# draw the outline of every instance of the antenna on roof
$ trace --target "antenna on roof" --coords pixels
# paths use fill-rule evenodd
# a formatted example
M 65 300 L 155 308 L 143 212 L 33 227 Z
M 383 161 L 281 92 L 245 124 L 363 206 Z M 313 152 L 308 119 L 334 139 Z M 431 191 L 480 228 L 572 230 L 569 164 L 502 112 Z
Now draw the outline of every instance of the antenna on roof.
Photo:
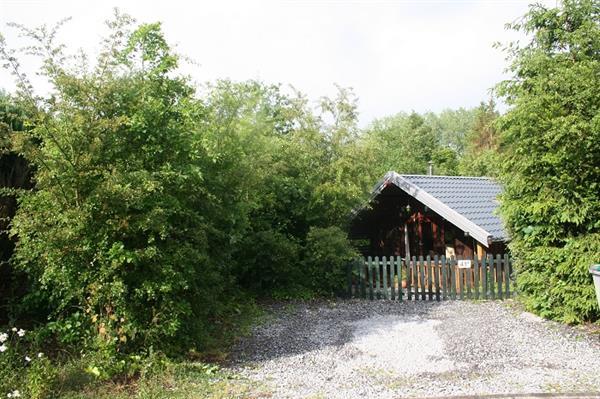
M 433 166 L 434 164 L 432 160 L 431 159 L 428 163 L 429 167 L 428 165 L 428 175 L 433 175 Z

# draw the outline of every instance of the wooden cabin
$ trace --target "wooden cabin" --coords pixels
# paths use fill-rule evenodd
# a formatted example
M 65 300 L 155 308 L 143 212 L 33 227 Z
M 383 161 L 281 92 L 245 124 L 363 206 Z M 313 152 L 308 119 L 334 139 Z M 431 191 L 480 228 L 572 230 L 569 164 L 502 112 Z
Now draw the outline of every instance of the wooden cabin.
M 482 257 L 487 254 L 505 254 L 507 235 L 500 219 L 496 212 L 499 205 L 497 198 L 502 189 L 493 179 L 485 177 L 438 176 L 432 175 L 400 175 L 392 171 L 387 173 L 374 189 L 369 204 L 355 213 L 350 230 L 350 239 L 357 240 L 364 256 L 399 256 L 403 257 L 444 255 L 460 258 Z

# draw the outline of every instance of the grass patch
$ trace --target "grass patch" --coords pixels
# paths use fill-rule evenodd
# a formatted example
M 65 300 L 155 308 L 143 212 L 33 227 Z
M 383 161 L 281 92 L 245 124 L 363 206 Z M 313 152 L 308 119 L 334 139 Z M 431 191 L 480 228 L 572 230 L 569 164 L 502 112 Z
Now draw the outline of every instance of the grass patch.
M 216 366 L 200 362 L 182 362 L 165 365 L 162 370 L 152 372 L 142 376 L 135 380 L 125 381 L 95 382 L 87 380 L 79 380 L 83 385 L 67 385 L 55 393 L 58 399 L 124 399 L 128 398 L 155 399 L 205 398 L 210 399 L 233 398 L 261 398 L 270 397 L 270 393 L 265 388 L 229 372 L 218 369 Z
M 190 350 L 176 358 L 170 358 L 159 352 L 150 351 L 137 357 L 136 363 L 111 377 L 93 371 L 98 362 L 108 361 L 107 368 L 120 361 L 116 357 L 112 363 L 93 351 L 79 351 L 60 348 L 39 358 L 35 355 L 43 345 L 33 346 L 28 342 L 23 342 L 20 348 L 15 339 L 7 343 L 8 350 L 1 354 L 0 373 L 4 378 L 0 382 L 0 398 L 17 391 L 23 396 L 38 399 L 77 399 L 168 398 L 248 398 L 269 396 L 268 391 L 220 367 L 227 362 L 230 349 L 241 337 L 248 335 L 265 312 L 252 301 L 245 301 L 218 320 L 219 334 L 215 334 L 201 350 Z M 32 331 L 26 333 L 32 340 L 38 332 Z M 27 354 L 31 357 L 26 365 L 24 359 Z

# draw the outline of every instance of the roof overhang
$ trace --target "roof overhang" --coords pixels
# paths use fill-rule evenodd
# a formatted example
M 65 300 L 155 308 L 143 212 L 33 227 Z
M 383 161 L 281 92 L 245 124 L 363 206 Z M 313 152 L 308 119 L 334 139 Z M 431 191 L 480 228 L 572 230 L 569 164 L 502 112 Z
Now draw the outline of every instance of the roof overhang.
M 425 191 L 404 178 L 396 172 L 390 171 L 384 177 L 377 185 L 373 191 L 371 200 L 381 193 L 386 187 L 392 184 L 398 187 L 425 205 L 451 223 L 465 232 L 466 232 L 478 242 L 487 248 L 492 244 L 493 238 L 491 234 L 481 227 L 454 210 Z

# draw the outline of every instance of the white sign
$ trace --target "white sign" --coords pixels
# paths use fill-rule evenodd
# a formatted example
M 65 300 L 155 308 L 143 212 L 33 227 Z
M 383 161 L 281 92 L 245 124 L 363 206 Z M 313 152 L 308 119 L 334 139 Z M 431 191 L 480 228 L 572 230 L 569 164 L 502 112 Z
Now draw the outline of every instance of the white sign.
M 470 260 L 458 260 L 458 268 L 465 268 L 463 269 L 471 268 L 471 265 L 472 261 Z

